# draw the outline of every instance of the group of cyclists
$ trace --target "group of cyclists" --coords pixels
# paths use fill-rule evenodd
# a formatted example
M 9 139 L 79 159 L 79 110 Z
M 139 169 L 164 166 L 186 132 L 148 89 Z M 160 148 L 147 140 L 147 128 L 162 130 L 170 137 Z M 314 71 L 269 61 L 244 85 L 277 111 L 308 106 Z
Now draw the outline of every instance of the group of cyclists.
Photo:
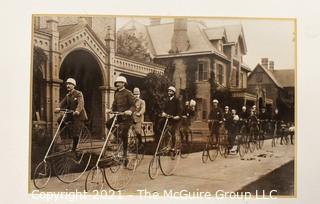
M 210 131 L 212 136 L 215 136 L 215 140 L 218 141 L 220 136 L 220 129 L 222 125 L 224 126 L 227 131 L 229 148 L 230 152 L 234 152 L 236 147 L 235 142 L 236 135 L 242 134 L 244 130 L 247 135 L 250 131 L 251 127 L 256 133 L 256 135 L 261 134 L 263 140 L 267 134 L 274 134 L 273 137 L 281 137 L 280 144 L 283 145 L 285 136 L 289 133 L 291 144 L 293 144 L 294 126 L 293 122 L 286 122 L 280 119 L 277 108 L 273 117 L 268 114 L 265 107 L 262 107 L 259 113 L 257 111 L 256 105 L 254 105 L 248 110 L 246 106 L 242 106 L 242 109 L 238 115 L 236 109 L 231 109 L 231 112 L 229 106 L 225 106 L 223 111 L 219 106 L 219 102 L 217 99 L 213 99 L 212 104 L 213 102 L 212 110 L 210 111 L 208 123 Z M 277 132 L 271 132 L 277 130 Z
M 127 185 L 139 161 L 139 150 L 145 150 L 142 141 L 144 116 L 146 108 L 146 102 L 140 98 L 140 90 L 136 87 L 132 92 L 126 88 L 127 82 L 125 76 L 118 76 L 113 84 L 116 88 L 111 109 L 106 109 L 106 113 L 113 116 L 106 121 L 106 135 L 104 143 L 94 168 L 91 169 L 86 179 L 86 191 L 92 186 L 104 186 L 104 179 L 112 189 L 119 190 Z M 37 188 L 43 188 L 48 182 L 51 175 L 51 166 L 47 159 L 54 163 L 54 171 L 60 180 L 66 183 L 75 182 L 87 170 L 91 163 L 91 153 L 92 143 L 90 134 L 84 124 L 88 118 L 86 113 L 84 97 L 81 91 L 75 89 L 77 80 L 69 77 L 66 81 L 67 94 L 54 112 L 63 112 L 62 118 L 58 118 L 59 125 L 45 156 L 35 169 L 34 178 L 44 178 L 42 179 L 34 179 L 34 183 Z M 175 86 L 169 86 L 160 117 L 158 127 L 162 129 L 160 137 L 154 137 L 157 144 L 154 156 L 149 165 L 149 178 L 154 179 L 157 174 L 159 166 L 164 175 L 172 175 L 180 156 L 184 158 L 191 152 L 192 134 L 191 123 L 196 111 L 196 101 L 192 99 L 181 106 L 181 102 L 176 95 L 176 90 Z M 210 133 L 208 141 L 216 152 L 221 146 L 220 140 L 222 135 L 226 142 L 223 146 L 224 153 L 231 154 L 235 151 L 239 151 L 236 140 L 237 135 L 247 135 L 243 132 L 250 133 L 257 130 L 260 138 L 270 131 L 270 125 L 273 121 L 274 128 L 279 130 L 281 138 L 280 144 L 289 143 L 283 136 L 289 132 L 293 143 L 294 128 L 293 123 L 287 124 L 280 120 L 277 109 L 272 120 L 267 113 L 264 106 L 258 114 L 255 104 L 248 110 L 244 105 L 239 113 L 234 109 L 227 106 L 222 110 L 217 99 L 212 99 L 212 108 L 208 117 L 208 122 Z M 77 175 L 72 172 L 80 167 L 82 174 Z M 188 150 L 187 154 L 181 154 L 186 146 Z M 205 148 L 204 152 L 210 156 L 209 149 Z M 212 139 L 219 145 L 212 146 Z M 64 128 L 60 128 L 63 123 L 68 125 Z M 102 165 L 106 161 L 107 167 Z M 90 145 L 85 143 L 90 141 Z M 66 131 L 67 126 L 70 130 Z
M 239 113 L 229 106 L 225 106 L 223 111 L 220 107 L 218 99 L 213 99 L 212 104 L 212 108 L 209 114 L 208 120 L 208 124 L 211 135 L 215 135 L 216 141 L 219 139 L 221 126 L 223 125 L 227 131 L 230 153 L 234 147 L 236 135 L 239 133 L 241 127 L 244 126 L 246 131 L 251 127 L 259 128 L 264 134 L 270 131 L 271 121 L 277 121 L 279 132 L 284 131 L 284 127 L 291 126 L 290 136 L 293 137 L 292 130 L 293 123 L 287 124 L 279 118 L 278 110 L 276 109 L 272 119 L 267 112 L 264 106 L 258 114 L 255 104 L 248 109 L 244 105 Z M 140 92 L 139 88 L 134 88 L 133 93 L 124 86 L 128 85 L 125 76 L 118 76 L 114 84 L 116 88 L 113 104 L 111 109 L 107 109 L 106 114 L 112 111 L 123 112 L 116 122 L 119 124 L 124 147 L 124 155 L 125 157 L 128 141 L 128 130 L 133 124 L 139 143 L 139 148 L 142 148 L 142 124 L 144 121 L 144 116 L 146 104 L 144 100 L 140 98 Z M 183 109 L 180 105 L 180 101 L 176 95 L 176 88 L 173 86 L 168 86 L 168 96 L 165 101 L 161 116 L 160 124 L 164 124 L 164 118 L 171 116 L 168 122 L 168 126 L 174 136 L 173 144 L 175 144 L 176 132 L 183 136 L 183 132 L 190 127 L 192 118 L 195 114 L 195 109 L 196 103 L 193 99 L 186 101 Z M 57 113 L 62 108 L 73 110 L 72 117 L 69 117 L 73 124 L 73 151 L 77 147 L 77 136 L 79 131 L 87 118 L 87 115 L 84 106 L 84 101 L 83 94 L 79 91 L 75 89 L 76 81 L 72 78 L 66 79 L 66 87 L 68 92 L 60 104 L 60 108 L 56 108 Z M 114 118 L 112 116 L 106 123 L 106 127 L 110 128 Z M 283 144 L 282 134 L 280 134 L 281 138 L 280 144 Z
M 128 132 L 130 127 L 133 126 L 139 142 L 139 148 L 143 148 L 142 139 L 142 124 L 144 121 L 144 116 L 146 105 L 144 100 L 140 98 L 140 91 L 138 87 L 134 88 L 133 93 L 125 87 L 127 84 L 127 79 L 123 76 L 118 76 L 115 81 L 114 84 L 116 88 L 114 99 L 111 109 L 106 109 L 106 114 L 113 112 L 122 112 L 123 114 L 119 115 L 116 122 L 120 128 L 120 135 L 124 145 L 123 153 L 126 158 L 128 141 Z M 84 98 L 82 92 L 75 89 L 76 84 L 76 80 L 72 78 L 68 78 L 66 81 L 66 88 L 68 92 L 59 105 L 60 106 L 54 110 L 58 112 L 62 109 L 68 109 L 72 111 L 64 121 L 71 121 L 73 125 L 71 127 L 72 131 L 73 145 L 72 150 L 76 150 L 79 137 L 79 132 L 84 125 L 84 121 L 88 119 L 84 105 Z M 187 127 L 191 125 L 191 117 L 194 115 L 196 102 L 193 100 L 186 102 L 184 108 L 180 108 L 180 101 L 176 96 L 176 88 L 173 86 L 168 86 L 168 96 L 165 101 L 161 117 L 160 123 L 164 124 L 164 118 L 171 116 L 167 123 L 170 128 L 171 133 L 175 135 L 176 131 L 183 130 L 183 127 Z M 112 116 L 106 123 L 106 127 L 110 129 L 114 119 Z M 175 144 L 175 139 L 172 143 Z

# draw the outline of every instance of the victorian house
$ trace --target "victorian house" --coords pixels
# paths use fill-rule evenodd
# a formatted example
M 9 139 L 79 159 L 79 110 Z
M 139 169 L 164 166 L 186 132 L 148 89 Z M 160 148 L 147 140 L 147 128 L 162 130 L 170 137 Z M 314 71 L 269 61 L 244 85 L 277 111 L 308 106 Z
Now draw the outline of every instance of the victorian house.
M 211 107 L 211 101 L 214 97 L 220 100 L 220 106 L 229 105 L 236 109 L 240 109 L 242 105 L 252 106 L 256 103 L 257 95 L 246 92 L 247 86 L 247 78 L 248 74 L 251 70 L 244 62 L 243 57 L 247 52 L 245 37 L 242 25 L 231 25 L 220 27 L 207 27 L 204 22 L 195 20 L 190 20 L 183 18 L 177 18 L 171 23 L 161 23 L 161 18 L 152 18 L 149 25 L 144 25 L 134 20 L 130 21 L 120 29 L 117 34 L 130 33 L 141 39 L 148 50 L 152 60 L 157 63 L 165 66 L 168 73 L 177 89 L 178 94 L 182 100 L 187 100 L 191 98 L 195 98 L 197 102 L 197 121 L 206 121 Z M 228 94 L 229 98 L 220 93 Z M 214 81 L 215 88 L 213 88 L 212 81 Z M 193 95 L 191 90 L 196 90 Z
M 248 91 L 258 96 L 258 102 L 257 104 L 258 108 L 266 107 L 270 115 L 273 115 L 275 109 L 278 109 L 280 115 L 283 120 L 290 121 L 294 121 L 295 87 L 295 73 L 294 69 L 275 69 L 273 60 L 271 61 L 267 58 L 262 58 L 261 63 L 259 63 L 248 77 Z

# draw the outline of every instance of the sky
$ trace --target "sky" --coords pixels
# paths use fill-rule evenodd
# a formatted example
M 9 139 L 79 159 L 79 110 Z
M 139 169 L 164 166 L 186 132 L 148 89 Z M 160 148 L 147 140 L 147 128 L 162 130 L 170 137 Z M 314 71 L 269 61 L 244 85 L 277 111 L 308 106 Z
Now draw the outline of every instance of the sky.
M 290 19 L 264 19 L 244 18 L 240 19 L 222 18 L 194 18 L 201 20 L 206 23 L 207 27 L 213 27 L 236 24 L 242 24 L 248 53 L 244 57 L 244 63 L 248 65 L 252 70 L 259 63 L 261 62 L 261 58 L 265 57 L 273 61 L 275 65 L 275 69 L 291 69 L 295 68 L 295 34 L 294 21 Z M 121 28 L 126 23 L 133 18 L 123 17 L 117 17 L 117 29 Z M 150 21 L 149 18 L 135 17 L 134 19 L 144 24 L 148 25 Z M 160 23 L 173 22 L 173 18 L 162 18 Z

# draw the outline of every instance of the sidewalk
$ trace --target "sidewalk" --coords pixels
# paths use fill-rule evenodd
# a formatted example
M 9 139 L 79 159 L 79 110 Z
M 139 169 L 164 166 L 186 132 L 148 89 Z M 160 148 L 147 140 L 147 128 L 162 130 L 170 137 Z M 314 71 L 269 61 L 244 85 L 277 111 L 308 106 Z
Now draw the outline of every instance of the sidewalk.
M 164 190 L 169 190 L 178 191 L 185 190 L 191 192 L 197 192 L 202 191 L 215 193 L 217 190 L 221 190 L 231 192 L 235 192 L 241 189 L 245 186 L 257 180 L 263 176 L 294 159 L 295 154 L 293 145 L 278 146 L 274 148 L 271 147 L 271 140 L 266 140 L 262 150 L 247 154 L 242 161 L 238 155 L 230 155 L 227 159 L 220 156 L 213 162 L 208 161 L 204 164 L 201 159 L 202 152 L 193 153 L 185 159 L 181 159 L 174 175 L 170 176 L 164 176 L 160 173 L 158 177 L 154 180 L 150 180 L 148 176 L 148 165 L 152 157 L 145 155 L 144 159 L 136 171 L 133 179 L 128 186 L 123 192 L 123 194 L 132 194 L 137 195 L 139 190 L 145 190 L 149 192 L 158 192 L 163 195 Z M 40 191 L 66 191 L 70 192 L 75 191 L 83 191 L 86 174 L 78 181 L 71 184 L 65 184 L 61 182 L 56 178 L 51 178 L 48 186 Z M 31 182 L 30 184 L 31 190 L 35 189 Z

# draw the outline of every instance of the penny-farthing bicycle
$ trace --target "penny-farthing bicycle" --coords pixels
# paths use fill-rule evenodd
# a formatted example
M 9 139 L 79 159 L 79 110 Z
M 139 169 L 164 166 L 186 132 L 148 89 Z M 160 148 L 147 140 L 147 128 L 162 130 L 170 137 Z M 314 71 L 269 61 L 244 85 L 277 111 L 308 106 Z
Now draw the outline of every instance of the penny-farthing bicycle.
M 92 140 L 91 135 L 87 127 L 85 126 L 82 127 L 79 135 L 75 136 L 73 133 L 72 126 L 71 122 L 66 121 L 68 114 L 72 114 L 74 111 L 66 109 L 62 109 L 59 111 L 63 113 L 62 118 L 54 135 L 43 159 L 36 167 L 33 176 L 33 183 L 36 188 L 40 189 L 45 187 L 48 183 L 53 173 L 59 180 L 65 183 L 71 183 L 77 181 L 84 173 L 87 169 L 89 165 L 91 160 Z M 63 123 L 65 125 L 62 127 Z
M 122 112 L 110 112 L 114 115 L 114 119 L 111 126 L 109 130 L 106 130 L 107 135 L 98 158 L 94 167 L 88 172 L 85 182 L 85 190 L 88 192 L 100 191 L 105 190 L 108 186 L 112 189 L 117 191 L 125 188 L 129 183 L 132 179 L 137 166 L 138 160 L 138 147 L 137 138 L 131 134 L 129 130 L 128 135 L 128 142 L 127 149 L 128 150 L 124 151 L 124 147 L 123 138 L 121 138 L 121 124 L 116 124 L 119 116 L 125 114 Z
M 207 138 L 207 142 L 203 150 L 202 155 L 202 162 L 205 163 L 206 163 L 209 157 L 210 161 L 214 161 L 217 157 L 219 152 L 218 145 L 218 140 L 217 136 L 214 132 L 214 121 L 211 121 L 210 133 Z
M 168 176 L 172 175 L 174 172 L 179 162 L 181 151 L 179 141 L 175 141 L 174 137 L 176 136 L 172 133 L 171 134 L 171 129 L 172 129 L 168 123 L 169 119 L 173 119 L 173 116 L 169 115 L 165 115 L 165 122 L 158 142 L 156 150 L 149 164 L 148 174 L 151 179 L 155 179 L 158 175 L 160 169 L 163 174 L 163 175 Z

